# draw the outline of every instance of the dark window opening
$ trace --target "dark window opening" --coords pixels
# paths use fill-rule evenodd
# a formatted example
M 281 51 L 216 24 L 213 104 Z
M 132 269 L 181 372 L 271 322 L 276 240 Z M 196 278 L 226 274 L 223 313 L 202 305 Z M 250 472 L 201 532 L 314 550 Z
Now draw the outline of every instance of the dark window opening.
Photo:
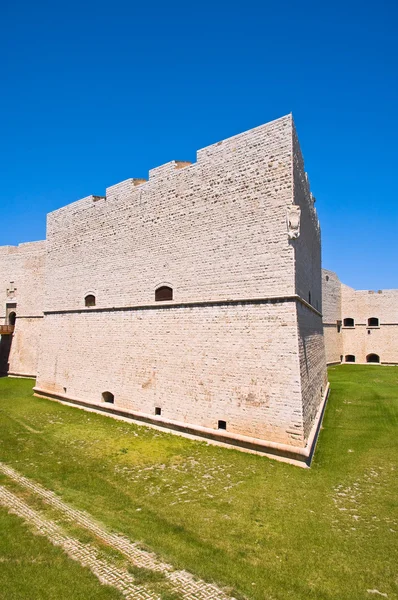
M 171 287 L 167 286 L 162 286 L 155 290 L 155 301 L 164 301 L 173 300 L 173 290 Z
M 340 333 L 342 324 L 342 321 L 341 320 L 337 320 L 336 325 L 337 323 L 337 333 Z
M 369 328 L 367 332 L 370 336 L 371 333 L 371 331 Z
M 218 422 L 218 429 L 226 430 L 227 426 L 227 425 L 226 421 L 220 420 Z
M 311 292 L 309 292 L 308 297 L 308 301 L 310 305 L 311 303 Z
M 366 360 L 367 363 L 380 363 L 380 359 L 379 355 L 375 354 L 372 353 L 372 354 L 367 355 Z
M 368 327 L 378 327 L 379 325 L 379 319 L 377 318 L 369 318 L 368 321 Z
M 354 355 L 346 355 L 345 358 L 345 362 L 350 362 L 355 363 L 356 359 Z
M 107 403 L 114 403 L 114 394 L 113 394 L 110 392 L 107 391 L 102 393 L 102 400 Z
M 326 281 L 329 281 L 329 277 L 330 276 L 326 275 Z
M 155 407 L 155 415 L 160 416 L 161 414 L 161 408 L 159 407 Z
M 87 307 L 91 307 L 96 305 L 96 299 L 94 295 L 90 294 L 85 297 L 85 306 Z
M 345 318 L 343 322 L 345 328 L 346 327 L 354 327 L 354 319 L 352 318 Z
M 16 317 L 16 313 L 13 311 L 14 312 L 10 312 L 8 316 L 8 324 L 12 326 L 15 326 Z

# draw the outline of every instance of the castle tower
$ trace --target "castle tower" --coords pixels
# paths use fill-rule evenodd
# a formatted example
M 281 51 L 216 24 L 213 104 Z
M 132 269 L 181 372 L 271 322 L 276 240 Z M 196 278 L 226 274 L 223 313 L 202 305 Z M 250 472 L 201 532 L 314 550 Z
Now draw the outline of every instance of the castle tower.
M 47 215 L 46 295 L 36 391 L 40 394 L 122 412 L 138 419 L 250 448 L 302 457 L 307 452 L 327 389 L 327 381 L 321 315 L 321 270 L 319 225 L 291 115 L 282 118 L 198 151 L 195 164 L 174 161 L 150 171 L 149 181 L 131 179 L 106 189 L 106 197 L 90 196 Z

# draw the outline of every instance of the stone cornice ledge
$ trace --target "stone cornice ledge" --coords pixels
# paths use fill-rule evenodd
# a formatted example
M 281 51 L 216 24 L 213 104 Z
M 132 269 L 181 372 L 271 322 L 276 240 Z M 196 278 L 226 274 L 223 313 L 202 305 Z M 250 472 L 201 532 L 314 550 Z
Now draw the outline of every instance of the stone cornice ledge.
M 310 467 L 315 449 L 330 388 L 328 383 L 311 430 L 306 446 L 300 447 L 264 440 L 220 430 L 216 430 L 196 425 L 166 419 L 145 413 L 136 412 L 129 409 L 106 406 L 102 403 L 93 403 L 61 394 L 56 394 L 37 387 L 33 388 L 36 396 L 58 401 L 68 405 L 76 406 L 92 412 L 100 413 L 134 422 L 181 435 L 195 439 L 205 440 L 210 443 L 237 448 L 244 451 L 263 455 L 303 467 Z
M 7 375 L 12 378 L 19 378 L 36 379 L 36 375 L 19 373 L 15 372 L 8 372 L 8 374 Z
M 207 306 L 216 306 L 248 304 L 261 304 L 291 302 L 298 302 L 305 306 L 320 317 L 322 317 L 322 313 L 297 294 L 292 295 L 274 296 L 259 298 L 251 298 L 215 300 L 195 301 L 180 302 L 168 301 L 139 305 L 110 307 L 85 307 L 70 309 L 44 310 L 44 315 L 59 314 L 87 313 L 96 312 L 116 312 L 131 311 L 169 309 L 185 308 Z

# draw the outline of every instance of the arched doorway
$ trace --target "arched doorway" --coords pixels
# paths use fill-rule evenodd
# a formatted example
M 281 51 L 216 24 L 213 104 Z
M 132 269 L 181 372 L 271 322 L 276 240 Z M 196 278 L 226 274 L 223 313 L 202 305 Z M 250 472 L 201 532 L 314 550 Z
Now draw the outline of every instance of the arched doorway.
M 8 324 L 12 326 L 15 326 L 16 317 L 16 313 L 17 312 L 13 311 L 8 314 Z
M 367 355 L 366 358 L 366 362 L 369 363 L 380 363 L 380 359 L 379 355 L 371 353 L 372 354 Z

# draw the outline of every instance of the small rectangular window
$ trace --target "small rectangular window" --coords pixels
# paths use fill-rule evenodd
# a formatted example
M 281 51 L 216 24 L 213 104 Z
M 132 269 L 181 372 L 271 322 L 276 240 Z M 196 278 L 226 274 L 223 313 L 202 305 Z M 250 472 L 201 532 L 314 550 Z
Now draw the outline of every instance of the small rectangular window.
M 226 421 L 223 420 L 219 420 L 218 423 L 218 429 L 226 430 L 227 426 L 227 425 Z
M 344 328 L 345 327 L 354 327 L 355 323 L 353 318 L 345 318 L 343 321 Z
M 155 415 L 160 416 L 161 414 L 161 408 L 159 407 L 155 407 Z

